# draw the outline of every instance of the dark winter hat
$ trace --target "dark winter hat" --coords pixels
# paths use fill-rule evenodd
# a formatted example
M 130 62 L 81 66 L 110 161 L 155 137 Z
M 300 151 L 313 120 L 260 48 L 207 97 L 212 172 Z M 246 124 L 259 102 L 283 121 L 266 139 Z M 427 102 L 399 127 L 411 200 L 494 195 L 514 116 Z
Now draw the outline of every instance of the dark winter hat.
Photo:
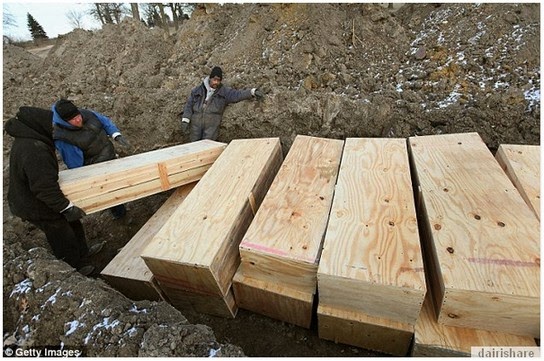
M 77 107 L 70 101 L 65 99 L 60 99 L 56 104 L 56 110 L 59 115 L 63 120 L 68 121 L 76 116 L 80 113 Z
M 217 66 L 213 68 L 210 75 L 210 79 L 211 79 L 215 77 L 219 77 L 221 80 L 223 77 L 223 72 L 221 68 Z

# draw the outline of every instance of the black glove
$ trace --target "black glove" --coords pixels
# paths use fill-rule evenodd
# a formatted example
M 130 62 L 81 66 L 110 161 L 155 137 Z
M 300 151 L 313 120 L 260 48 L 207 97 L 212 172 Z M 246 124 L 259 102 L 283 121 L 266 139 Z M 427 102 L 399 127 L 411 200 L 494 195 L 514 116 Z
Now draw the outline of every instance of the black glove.
M 72 206 L 64 211 L 62 213 L 68 222 L 73 222 L 78 220 L 85 216 L 86 214 L 82 209 L 76 206 Z
M 258 100 L 262 100 L 264 97 L 265 96 L 263 92 L 258 89 L 256 89 L 254 93 L 254 95 L 257 99 Z
M 121 146 L 125 148 L 129 148 L 131 147 L 130 145 L 123 136 L 119 135 L 114 139 L 116 140 Z

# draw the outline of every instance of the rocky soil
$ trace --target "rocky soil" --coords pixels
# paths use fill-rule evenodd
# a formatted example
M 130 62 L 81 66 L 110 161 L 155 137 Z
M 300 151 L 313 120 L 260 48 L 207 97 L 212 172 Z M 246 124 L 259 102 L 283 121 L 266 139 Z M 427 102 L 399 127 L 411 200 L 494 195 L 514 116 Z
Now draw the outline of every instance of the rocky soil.
M 226 142 L 237 138 L 280 137 L 285 154 L 297 134 L 342 139 L 348 137 L 394 137 L 461 132 L 478 132 L 492 152 L 501 144 L 540 144 L 540 4 L 487 4 L 409 4 L 394 12 L 372 4 L 285 4 L 201 5 L 177 33 L 168 35 L 161 29 L 146 29 L 142 24 L 128 20 L 95 32 L 77 30 L 59 39 L 44 59 L 14 45 L 3 45 L 3 119 L 9 119 L 21 105 L 48 107 L 60 97 L 68 97 L 81 107 L 94 109 L 111 117 L 133 145 L 135 154 L 187 141 L 179 129 L 179 115 L 190 91 L 216 64 L 224 68 L 224 82 L 233 87 L 260 87 L 267 95 L 264 101 L 248 101 L 230 106 L 225 113 L 219 140 Z M 3 209 L 4 260 L 4 347 L 53 346 L 83 350 L 88 356 L 241 356 L 367 356 L 375 353 L 318 339 L 315 329 L 306 330 L 242 310 L 235 320 L 227 320 L 200 314 L 181 313 L 164 303 L 132 302 L 108 286 L 98 275 L 88 279 L 53 257 L 42 233 L 11 215 L 5 201 Z M 84 218 L 89 244 L 107 240 L 107 249 L 92 260 L 101 270 L 169 196 L 168 192 L 129 203 L 127 218 L 114 222 L 106 211 Z M 4 200 L 8 184 L 10 137 L 4 136 Z M 119 149 L 120 156 L 130 155 Z

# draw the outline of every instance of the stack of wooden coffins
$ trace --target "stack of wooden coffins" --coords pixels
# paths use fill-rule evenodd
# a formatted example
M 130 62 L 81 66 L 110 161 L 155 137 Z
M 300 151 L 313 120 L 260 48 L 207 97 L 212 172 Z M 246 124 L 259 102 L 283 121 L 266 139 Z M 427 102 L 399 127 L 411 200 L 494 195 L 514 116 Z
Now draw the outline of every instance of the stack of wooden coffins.
M 282 162 L 282 153 L 279 139 L 275 138 L 237 140 L 232 141 L 179 207 L 173 213 L 169 219 L 153 238 L 141 255 L 162 290 L 173 305 L 181 309 L 191 308 L 197 311 L 230 317 L 235 317 L 237 309 L 232 290 L 232 280 L 240 262 L 238 247 L 241 240 Z
M 323 237 L 327 223 L 344 141 L 304 136 L 297 136 L 287 156 L 261 206 L 240 245 L 241 264 L 234 278 L 234 289 L 236 301 L 240 307 L 304 327 L 309 327 L 312 319 L 313 303 L 317 285 L 316 278 Z
M 315 321 L 321 338 L 397 355 L 411 354 L 421 356 L 470 355 L 470 346 L 535 346 L 534 337 L 539 337 L 540 280 L 538 154 L 537 147 L 500 146 L 496 160 L 476 133 L 414 137 L 407 139 L 349 138 L 344 141 L 297 135 L 284 163 L 278 138 L 233 140 L 222 152 L 197 183 L 179 188 L 103 272 L 106 279 L 131 298 L 165 298 L 181 310 L 189 309 L 232 318 L 240 307 L 307 328 Z M 173 182 L 159 176 L 159 185 Z
M 409 146 L 415 172 L 415 186 L 418 191 L 418 208 L 421 213 L 422 244 L 424 251 L 429 292 L 428 304 L 416 328 L 414 351 L 423 350 L 438 350 L 438 354 L 460 353 L 465 355 L 470 354 L 469 346 L 535 346 L 533 337 L 540 337 L 540 271 L 539 222 L 477 133 L 417 137 L 409 138 Z M 473 329 L 486 330 L 491 332 L 471 331 Z
M 409 349 L 415 325 L 424 299 L 426 288 L 410 174 L 410 169 L 405 139 L 364 139 L 348 138 L 345 146 L 334 199 L 318 271 L 319 306 L 317 311 L 319 335 L 324 338 L 397 355 L 406 355 Z

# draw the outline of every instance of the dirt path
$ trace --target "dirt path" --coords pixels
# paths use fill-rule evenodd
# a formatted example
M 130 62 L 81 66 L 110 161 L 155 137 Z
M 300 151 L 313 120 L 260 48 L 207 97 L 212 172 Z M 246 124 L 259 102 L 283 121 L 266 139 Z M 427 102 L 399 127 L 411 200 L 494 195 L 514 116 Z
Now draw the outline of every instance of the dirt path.
M 40 58 L 44 58 L 48 55 L 50 51 L 53 47 L 55 45 L 48 45 L 43 47 L 37 48 L 28 49 L 28 51 L 40 57 Z

